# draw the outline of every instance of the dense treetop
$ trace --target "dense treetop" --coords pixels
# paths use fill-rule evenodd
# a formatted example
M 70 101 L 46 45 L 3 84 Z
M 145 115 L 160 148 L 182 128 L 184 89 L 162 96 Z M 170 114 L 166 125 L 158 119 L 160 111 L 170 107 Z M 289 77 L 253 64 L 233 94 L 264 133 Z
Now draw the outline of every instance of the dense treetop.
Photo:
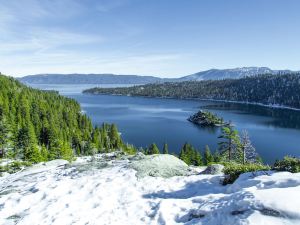
M 178 83 L 149 84 L 141 86 L 128 87 L 124 88 L 95 88 L 84 91 L 84 93 L 101 94 L 129 95 L 132 96 L 158 97 L 171 98 L 193 98 L 206 99 L 223 100 L 265 104 L 270 105 L 278 105 L 296 108 L 300 108 L 300 74 L 289 74 L 271 75 L 267 74 L 258 76 L 235 79 L 215 80 L 199 81 L 177 82 Z
M 0 75 L 0 150 L 5 156 L 12 157 L 35 162 L 61 158 L 71 159 L 74 155 L 79 155 L 95 153 L 102 151 L 108 151 L 123 148 L 132 152 L 131 146 L 124 145 L 122 141 L 115 125 L 104 125 L 101 127 L 93 127 L 91 121 L 86 115 L 81 112 L 80 106 L 75 100 L 61 96 L 57 92 L 51 91 L 42 91 L 30 88 L 24 85 L 12 78 Z

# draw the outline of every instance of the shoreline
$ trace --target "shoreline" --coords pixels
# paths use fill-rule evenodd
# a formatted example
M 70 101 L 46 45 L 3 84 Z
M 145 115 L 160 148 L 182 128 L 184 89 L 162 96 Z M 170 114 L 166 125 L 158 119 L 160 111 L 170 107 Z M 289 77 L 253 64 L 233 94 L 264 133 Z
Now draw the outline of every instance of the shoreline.
M 166 97 L 150 96 L 143 96 L 131 95 L 113 94 L 109 94 L 101 93 L 97 94 L 85 92 L 82 92 L 82 94 L 97 95 L 103 95 L 118 96 L 137 97 L 147 98 L 160 99 L 166 99 L 185 100 L 193 100 L 198 101 L 196 100 L 205 101 L 219 102 L 230 103 L 240 104 L 249 105 L 255 105 L 264 107 L 268 108 L 277 109 L 284 109 L 296 111 L 300 111 L 300 108 L 296 108 L 282 105 L 276 105 L 266 104 L 254 102 L 237 101 L 231 100 L 224 100 L 200 98 L 186 98 L 170 97 L 164 96 Z

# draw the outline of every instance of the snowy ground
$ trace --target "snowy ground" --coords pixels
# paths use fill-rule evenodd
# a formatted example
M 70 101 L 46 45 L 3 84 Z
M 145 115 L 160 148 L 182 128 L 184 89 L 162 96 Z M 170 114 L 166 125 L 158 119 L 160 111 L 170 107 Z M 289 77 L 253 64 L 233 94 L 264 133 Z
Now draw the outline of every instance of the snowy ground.
M 87 162 L 87 158 L 80 158 L 73 164 L 68 166 L 64 160 L 53 161 L 43 165 L 36 165 L 19 173 L 13 174 L 0 178 L 0 224 L 55 224 L 59 225 L 76 224 L 116 224 L 125 225 L 154 224 L 202 224 L 225 225 L 252 224 L 258 225 L 263 224 L 300 224 L 300 174 L 291 174 L 286 172 L 276 173 L 244 174 L 232 185 L 222 186 L 220 182 L 222 175 L 202 175 L 180 176 L 169 178 L 152 177 L 136 178 L 136 171 L 128 167 L 129 160 L 119 160 Z

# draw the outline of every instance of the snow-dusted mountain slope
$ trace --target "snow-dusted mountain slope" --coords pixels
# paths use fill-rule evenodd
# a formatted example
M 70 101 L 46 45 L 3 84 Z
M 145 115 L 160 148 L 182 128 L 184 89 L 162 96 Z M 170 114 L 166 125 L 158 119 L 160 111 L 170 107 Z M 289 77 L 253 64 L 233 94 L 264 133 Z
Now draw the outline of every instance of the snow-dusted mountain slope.
M 191 81 L 212 80 L 216 80 L 228 78 L 236 79 L 241 78 L 247 76 L 251 76 L 263 74 L 276 74 L 297 73 L 289 70 L 272 70 L 266 67 L 241 67 L 243 68 L 225 69 L 214 69 L 203 71 L 190 75 L 179 78 L 163 78 L 151 76 L 129 75 L 102 74 L 46 74 L 30 75 L 19 78 L 22 83 L 29 84 L 142 84 L 155 83 L 172 82 Z
M 180 78 L 179 80 L 184 81 L 189 81 L 193 80 L 197 81 L 204 80 L 216 80 L 229 78 L 234 79 L 242 78 L 242 77 L 259 75 L 264 74 L 279 74 L 294 73 L 293 71 L 287 70 L 271 70 L 270 68 L 264 67 L 241 67 L 243 68 L 225 69 L 213 69 L 205 71 L 200 72 Z
M 18 173 L 5 176 L 0 179 L 0 224 L 18 224 L 22 225 L 53 224 L 61 225 L 76 224 L 120 224 L 124 225 L 155 224 L 184 224 L 227 225 L 250 224 L 256 225 L 269 224 L 300 224 L 300 174 L 293 174 L 286 172 L 275 173 L 271 172 L 243 174 L 233 185 L 221 186 L 222 175 L 201 175 L 179 176 L 168 178 L 152 177 L 136 178 L 136 171 L 129 167 L 130 163 L 129 159 L 87 162 L 90 158 L 86 158 L 80 158 L 74 163 L 70 165 L 61 160 L 37 165 Z

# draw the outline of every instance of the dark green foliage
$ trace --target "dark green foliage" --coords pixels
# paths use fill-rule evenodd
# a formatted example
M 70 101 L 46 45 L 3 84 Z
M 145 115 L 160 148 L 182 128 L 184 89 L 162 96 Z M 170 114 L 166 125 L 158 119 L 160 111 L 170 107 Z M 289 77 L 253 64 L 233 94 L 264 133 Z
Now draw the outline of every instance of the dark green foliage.
M 116 125 L 114 124 L 112 124 L 109 131 L 109 137 L 111 145 L 112 150 L 113 149 L 117 149 L 121 148 L 122 144 L 122 142 Z
M 298 158 L 287 156 L 282 160 L 277 160 L 274 164 L 273 170 L 274 169 L 280 171 L 287 171 L 293 173 L 299 173 L 300 171 L 300 159 Z
M 202 157 L 199 151 L 198 151 L 192 147 L 189 143 L 185 143 L 180 152 L 179 157 L 182 160 L 187 164 L 190 165 L 199 166 L 203 165 Z
M 75 155 L 85 155 L 100 152 L 109 152 L 114 150 L 123 148 L 123 143 L 121 139 L 116 126 L 104 124 L 101 128 L 93 127 L 90 119 L 81 112 L 80 105 L 74 100 L 61 96 L 57 92 L 51 91 L 42 91 L 27 87 L 12 78 L 0 75 L 0 150 L 4 151 L 7 157 L 12 157 L 28 161 L 35 162 L 50 160 L 60 158 L 72 160 Z
M 8 164 L 4 166 L 0 166 L 0 175 L 1 177 L 1 173 L 6 172 L 10 173 L 14 173 L 20 170 L 24 167 L 27 167 L 33 165 L 30 162 L 16 161 L 13 162 Z
M 137 86 L 124 88 L 95 88 L 87 90 L 85 92 L 97 94 L 116 94 L 136 96 L 159 97 L 184 98 L 197 98 L 206 99 L 225 100 L 246 102 L 255 103 L 283 105 L 296 108 L 300 108 L 300 78 L 299 74 L 281 74 L 279 75 L 262 75 L 237 79 L 216 80 L 198 81 L 167 83 L 163 83 L 149 84 L 141 86 Z
M 145 153 L 148 155 L 156 154 L 160 154 L 160 152 L 156 144 L 154 143 L 153 143 L 149 146 L 148 150 L 147 148 Z
M 168 146 L 166 142 L 163 147 L 163 154 L 168 154 Z
M 237 161 L 241 160 L 242 155 L 241 154 L 241 146 L 240 139 L 238 133 L 239 132 L 232 127 L 234 126 L 229 125 L 227 126 L 222 127 L 222 134 L 218 137 L 222 140 L 218 143 L 219 145 L 219 150 L 225 161 L 229 161 L 233 160 Z
M 194 123 L 198 125 L 206 127 L 207 126 L 219 126 L 224 125 L 224 120 L 211 112 L 207 111 L 203 111 L 201 110 L 196 113 L 188 118 L 189 121 Z
M 204 161 L 205 165 L 208 165 L 214 162 L 215 162 L 215 160 L 213 154 L 212 154 L 208 145 L 205 146 L 204 157 Z
M 225 167 L 223 171 L 226 176 L 223 182 L 224 185 L 228 184 L 232 184 L 239 176 L 240 174 L 250 172 L 261 171 L 266 170 L 270 170 L 270 167 L 260 164 L 246 164 L 228 163 L 224 163 L 224 164 Z
M 125 144 L 123 147 L 123 151 L 128 154 L 131 155 L 132 155 L 136 154 L 137 150 L 134 146 L 129 144 Z

